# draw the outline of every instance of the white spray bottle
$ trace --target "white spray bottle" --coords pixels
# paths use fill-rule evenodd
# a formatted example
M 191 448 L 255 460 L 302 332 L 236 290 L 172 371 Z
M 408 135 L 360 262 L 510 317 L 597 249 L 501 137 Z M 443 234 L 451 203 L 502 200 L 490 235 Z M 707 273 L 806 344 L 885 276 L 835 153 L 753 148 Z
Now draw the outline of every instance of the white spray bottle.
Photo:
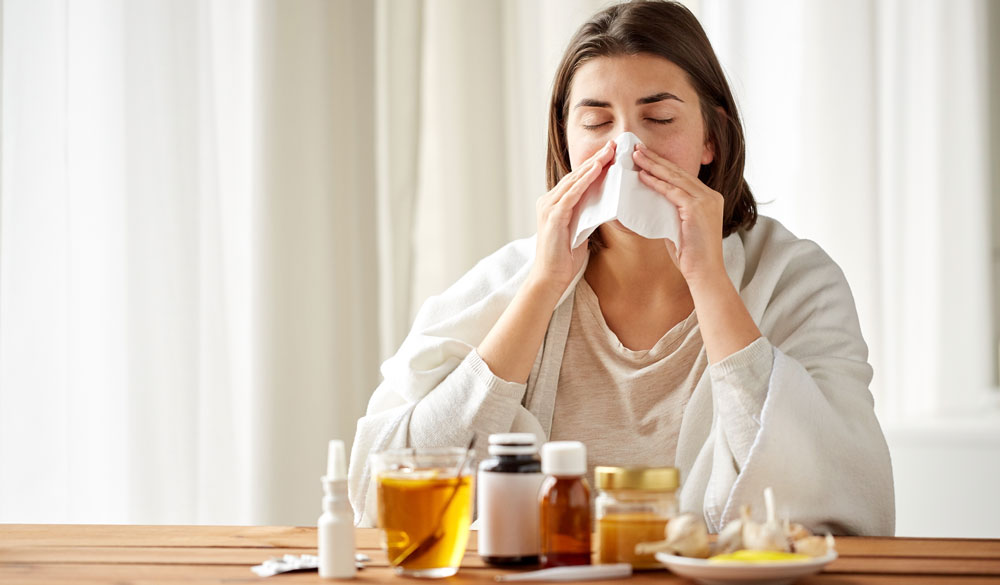
M 324 512 L 318 521 L 318 540 L 319 574 L 321 578 L 354 578 L 356 571 L 354 558 L 355 550 L 353 513 L 348 496 L 345 450 L 343 441 L 332 439 L 329 443 L 327 475 L 320 479 L 324 488 L 323 508 Z

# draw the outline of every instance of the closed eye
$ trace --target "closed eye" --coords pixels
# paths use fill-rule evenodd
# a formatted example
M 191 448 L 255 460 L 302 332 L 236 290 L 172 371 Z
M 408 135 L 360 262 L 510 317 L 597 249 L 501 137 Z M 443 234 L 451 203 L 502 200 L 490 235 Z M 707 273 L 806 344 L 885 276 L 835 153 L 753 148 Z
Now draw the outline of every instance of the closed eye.
M 594 125 L 589 125 L 583 124 L 583 128 L 587 130 L 593 130 L 601 127 L 611 123 L 611 121 L 608 121 L 603 123 Z
M 672 120 L 674 119 L 665 119 L 645 118 L 648 120 L 655 123 L 660 124 L 668 124 L 674 121 Z

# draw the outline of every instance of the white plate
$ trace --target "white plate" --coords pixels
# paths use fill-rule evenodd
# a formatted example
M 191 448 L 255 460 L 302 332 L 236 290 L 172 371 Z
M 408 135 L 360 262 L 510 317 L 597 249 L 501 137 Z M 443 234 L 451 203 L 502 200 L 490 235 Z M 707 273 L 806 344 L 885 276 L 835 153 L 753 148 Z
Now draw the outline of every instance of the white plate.
M 771 584 L 777 585 L 791 583 L 804 576 L 820 572 L 826 565 L 837 558 L 837 551 L 830 551 L 826 555 L 810 560 L 802 561 L 744 564 L 710 562 L 704 559 L 676 556 L 661 552 L 655 553 L 655 558 L 677 575 L 691 579 L 705 585 L 740 585 Z

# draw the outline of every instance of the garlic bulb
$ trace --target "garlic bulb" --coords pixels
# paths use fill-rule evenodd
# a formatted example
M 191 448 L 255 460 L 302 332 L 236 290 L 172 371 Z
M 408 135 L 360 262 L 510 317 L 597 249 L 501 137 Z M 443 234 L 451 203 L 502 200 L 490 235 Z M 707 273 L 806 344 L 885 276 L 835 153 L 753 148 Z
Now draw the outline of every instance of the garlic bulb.
M 677 553 L 683 556 L 703 558 L 709 556 L 709 541 L 707 528 L 703 519 L 692 514 L 684 514 L 669 522 L 666 531 L 667 539 Z
M 749 520 L 749 506 L 745 505 L 741 507 L 741 518 L 732 521 L 727 524 L 719 534 L 716 544 L 715 554 L 724 554 L 733 552 L 743 549 L 743 530 L 744 522 Z
M 800 523 L 790 523 L 790 525 L 786 519 L 786 525 L 785 530 L 788 540 L 792 542 L 813 536 L 811 532 Z
M 776 519 L 773 491 L 769 486 L 764 491 L 765 503 L 767 514 L 767 521 L 763 524 L 745 520 L 743 524 L 743 546 L 749 550 L 789 552 L 790 548 L 785 532 Z
M 668 521 L 666 529 L 666 540 L 636 544 L 635 553 L 640 555 L 658 552 L 667 552 L 687 557 L 707 558 L 710 552 L 707 527 L 701 518 L 688 512 Z
M 828 533 L 825 537 L 813 535 L 798 539 L 793 542 L 793 551 L 797 553 L 803 554 L 814 557 L 822 557 L 835 548 L 835 542 L 833 536 Z

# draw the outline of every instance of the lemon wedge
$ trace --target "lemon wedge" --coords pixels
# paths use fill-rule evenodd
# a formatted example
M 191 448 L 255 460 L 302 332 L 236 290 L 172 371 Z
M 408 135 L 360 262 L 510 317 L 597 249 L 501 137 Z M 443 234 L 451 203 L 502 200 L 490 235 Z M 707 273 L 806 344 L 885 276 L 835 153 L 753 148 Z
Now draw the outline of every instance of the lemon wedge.
M 784 562 L 796 562 L 807 561 L 813 558 L 806 555 L 773 551 L 749 550 L 739 550 L 732 553 L 717 555 L 709 558 L 708 561 L 714 563 L 749 564 Z

